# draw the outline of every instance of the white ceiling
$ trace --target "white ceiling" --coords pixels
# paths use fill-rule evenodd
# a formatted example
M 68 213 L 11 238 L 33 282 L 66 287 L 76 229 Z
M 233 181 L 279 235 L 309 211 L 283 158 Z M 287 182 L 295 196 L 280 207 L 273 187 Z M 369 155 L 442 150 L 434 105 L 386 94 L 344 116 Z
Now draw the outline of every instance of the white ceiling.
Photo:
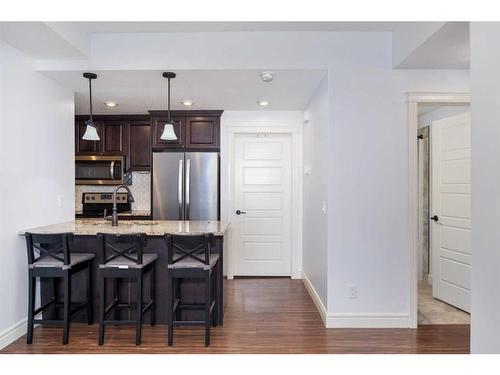
M 328 31 L 392 31 L 396 25 L 402 22 L 57 22 L 63 26 L 70 26 L 78 30 L 89 34 L 94 33 L 132 33 L 155 32 L 207 32 L 246 31 Z
M 212 109 L 235 110 L 301 110 L 305 108 L 318 85 L 327 74 L 323 70 L 298 70 L 276 71 L 274 80 L 270 83 L 265 83 L 260 79 L 259 71 L 241 70 L 213 71 L 176 71 L 177 77 L 171 81 L 171 109 Z M 148 110 L 166 109 L 166 79 L 162 77 L 162 71 L 95 71 L 98 75 L 98 79 L 92 82 L 94 113 L 103 114 L 147 113 Z M 82 72 L 43 72 L 49 77 L 75 91 L 75 114 L 85 114 L 89 113 L 88 96 L 88 81 L 82 77 Z M 195 105 L 190 107 L 183 106 L 180 101 L 184 99 L 195 100 Z M 110 108 L 103 105 L 104 101 L 114 101 L 118 103 L 118 107 Z M 265 108 L 256 104 L 257 100 L 268 100 L 271 104 Z
M 91 55 L 92 41 L 102 37 L 108 33 L 157 33 L 224 32 L 284 32 L 291 31 L 314 32 L 381 32 L 392 33 L 394 41 L 403 41 L 393 45 L 393 54 L 398 55 L 400 46 L 405 53 L 395 64 L 399 68 L 422 69 L 467 69 L 469 65 L 469 31 L 467 22 L 0 22 L 0 38 L 36 60 L 54 60 L 89 59 Z M 425 34 L 424 39 L 415 44 L 409 43 L 422 30 L 433 30 L 436 26 L 438 30 L 430 35 Z M 412 45 L 409 49 L 404 47 Z
M 415 68 L 422 69 L 438 69 L 444 66 L 448 69 L 469 69 L 470 65 L 469 22 L 447 22 L 434 33 L 403 60 L 397 67 L 405 69 L 411 69 Z

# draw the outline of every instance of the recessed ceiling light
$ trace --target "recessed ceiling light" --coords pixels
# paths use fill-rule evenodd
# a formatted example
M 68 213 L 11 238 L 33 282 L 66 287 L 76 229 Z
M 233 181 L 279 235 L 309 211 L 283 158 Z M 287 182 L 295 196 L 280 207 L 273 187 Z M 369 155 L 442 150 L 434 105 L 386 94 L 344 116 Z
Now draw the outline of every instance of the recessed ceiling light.
M 265 100 L 260 100 L 262 101 L 257 101 L 257 104 L 261 106 L 267 106 L 271 103 L 270 102 Z
M 185 99 L 187 100 L 182 100 L 181 103 L 182 104 L 185 106 L 191 106 L 195 104 L 195 102 L 191 100 Z
M 119 105 L 115 102 L 104 102 L 104 105 L 107 107 L 115 107 Z
M 260 76 L 263 82 L 268 82 L 266 83 L 272 82 L 272 81 L 274 77 L 273 75 L 274 73 L 270 71 L 265 71 L 260 73 Z

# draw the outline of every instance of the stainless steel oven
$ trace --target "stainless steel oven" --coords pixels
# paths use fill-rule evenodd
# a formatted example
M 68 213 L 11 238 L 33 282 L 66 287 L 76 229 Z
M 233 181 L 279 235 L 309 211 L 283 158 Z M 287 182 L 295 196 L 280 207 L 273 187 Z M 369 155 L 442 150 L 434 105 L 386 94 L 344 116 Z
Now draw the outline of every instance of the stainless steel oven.
M 124 173 L 125 163 L 124 156 L 75 156 L 75 179 L 77 185 L 119 185 L 123 183 L 124 179 Z

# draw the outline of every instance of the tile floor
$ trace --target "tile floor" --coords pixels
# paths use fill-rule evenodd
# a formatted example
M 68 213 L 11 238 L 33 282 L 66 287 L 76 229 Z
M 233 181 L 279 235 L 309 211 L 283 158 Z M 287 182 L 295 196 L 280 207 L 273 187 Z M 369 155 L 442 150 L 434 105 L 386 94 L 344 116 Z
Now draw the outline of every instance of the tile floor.
M 470 324 L 470 314 L 443 302 L 433 298 L 432 295 L 432 286 L 422 281 L 418 286 L 418 324 Z

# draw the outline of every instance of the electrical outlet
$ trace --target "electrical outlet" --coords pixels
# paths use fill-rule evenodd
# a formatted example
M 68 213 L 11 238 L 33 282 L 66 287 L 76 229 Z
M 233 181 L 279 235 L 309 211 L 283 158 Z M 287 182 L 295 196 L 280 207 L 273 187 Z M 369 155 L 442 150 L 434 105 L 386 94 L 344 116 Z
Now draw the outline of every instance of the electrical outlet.
M 356 285 L 350 285 L 349 290 L 349 298 L 352 299 L 357 299 L 358 295 L 358 286 Z

